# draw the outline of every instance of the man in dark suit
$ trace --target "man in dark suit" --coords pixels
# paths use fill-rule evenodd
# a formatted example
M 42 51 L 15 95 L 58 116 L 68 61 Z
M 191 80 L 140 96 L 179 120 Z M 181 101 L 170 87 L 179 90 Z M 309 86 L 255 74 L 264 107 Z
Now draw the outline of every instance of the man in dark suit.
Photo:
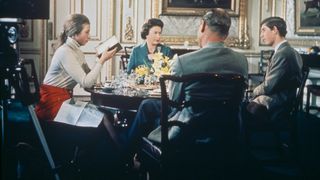
M 287 32 L 286 27 L 286 23 L 282 18 L 278 17 L 270 17 L 262 21 L 261 26 L 261 34 L 260 36 L 263 42 L 273 47 L 274 49 L 274 53 L 268 65 L 264 81 L 258 86 L 254 89 L 253 94 L 253 102 L 265 106 L 272 119 L 286 111 L 286 108 L 291 105 L 296 95 L 296 89 L 301 82 L 302 78 L 302 66 L 303 64 L 302 59 L 298 52 L 291 47 L 285 38 Z
M 180 76 L 188 74 L 209 72 L 222 73 L 235 73 L 240 74 L 247 78 L 248 74 L 248 63 L 246 57 L 242 54 L 236 52 L 231 49 L 224 46 L 224 41 L 227 37 L 231 23 L 231 20 L 228 14 L 224 9 L 216 8 L 204 15 L 198 30 L 198 37 L 200 49 L 196 51 L 177 57 L 172 60 L 171 69 L 171 74 Z M 151 131 L 159 126 L 161 104 L 159 100 L 144 100 L 139 108 L 136 116 L 129 130 L 129 141 L 134 144 L 136 144 L 139 137 L 148 135 Z M 181 84 L 177 83 L 171 85 L 170 94 L 174 99 L 179 99 L 179 89 L 181 88 Z

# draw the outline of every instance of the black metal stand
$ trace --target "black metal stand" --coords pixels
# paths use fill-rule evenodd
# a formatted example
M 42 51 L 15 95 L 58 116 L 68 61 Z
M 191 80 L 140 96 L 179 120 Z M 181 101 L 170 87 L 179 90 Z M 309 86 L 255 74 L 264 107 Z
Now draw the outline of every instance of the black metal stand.
M 9 147 L 7 134 L 8 112 L 8 102 L 11 98 L 11 89 L 15 89 L 15 97 L 21 101 L 26 106 L 27 106 L 40 141 L 52 171 L 56 180 L 60 179 L 46 140 L 39 122 L 34 110 L 33 106 L 37 101 L 39 88 L 39 84 L 36 75 L 33 61 L 25 61 L 19 62 L 20 58 L 19 55 L 18 36 L 19 28 L 18 24 L 22 23 L 20 19 L 14 18 L 5 18 L 7 19 L 0 18 L 0 84 L 1 116 L 1 133 L 2 137 L 1 141 L 1 155 L 2 175 L 2 179 L 8 179 L 6 172 L 8 159 L 7 154 Z M 30 87 L 30 78 L 35 87 L 38 92 L 33 92 Z M 31 65 L 31 75 L 30 77 L 24 65 Z
M 35 113 L 34 108 L 32 105 L 28 105 L 28 109 L 32 119 L 34 125 L 40 141 L 41 143 L 47 158 L 51 169 L 52 169 L 54 174 L 54 178 L 57 180 L 60 180 L 60 178 L 56 170 L 57 170 L 57 168 L 54 162 L 50 151 L 46 140 L 42 130 L 41 126 L 37 117 Z
M 1 171 L 2 176 L 1 179 L 6 179 L 7 175 L 6 173 L 8 172 L 6 167 L 7 161 L 6 150 L 7 152 L 7 146 L 5 130 L 6 124 L 8 118 L 7 109 L 7 100 L 1 100 L 1 168 L 2 166 Z
M 8 150 L 8 144 L 7 139 L 8 139 L 7 135 L 8 113 L 8 103 L 10 95 L 10 85 L 9 78 L 8 74 L 10 73 L 10 69 L 8 66 L 7 68 L 1 67 L 0 72 L 0 87 L 1 87 L 0 91 L 1 111 L 1 158 L 2 174 L 1 172 L 2 179 L 6 179 L 8 176 L 8 165 L 7 167 L 8 162 L 8 158 L 7 154 Z
M 50 167 L 53 172 L 55 180 L 60 180 L 60 178 L 56 170 L 57 170 L 50 151 L 39 121 L 35 113 L 34 109 L 33 104 L 25 104 L 28 102 L 30 97 L 18 93 L 26 92 L 26 90 L 22 90 L 18 84 L 22 84 L 21 82 L 25 80 L 18 78 L 22 76 L 20 76 L 18 71 L 13 70 L 8 72 L 6 78 L 1 79 L 1 89 L 2 87 L 1 94 L 1 133 L 2 137 L 1 142 L 2 140 L 1 155 L 2 175 L 2 179 L 7 179 L 7 174 L 8 170 L 7 169 L 8 159 L 7 155 L 8 149 L 7 135 L 8 111 L 8 101 L 10 97 L 10 93 L 8 90 L 12 86 L 15 90 L 18 96 L 23 103 L 28 106 L 28 110 L 32 119 L 34 125 L 41 144 L 49 163 Z M 28 83 L 27 81 L 23 83 Z M 2 91 L 6 89 L 7 91 Z M 23 77 L 26 78 L 28 77 Z
M 8 151 L 7 132 L 8 114 L 8 100 L 10 99 L 11 89 L 10 81 L 13 75 L 12 70 L 17 62 L 18 54 L 18 26 L 19 20 L 15 18 L 0 18 L 0 90 L 1 112 L 1 151 L 2 179 L 6 179 L 8 171 L 6 171 L 7 167 L 7 163 L 8 157 L 6 156 Z
M 23 105 L 27 106 L 33 123 L 37 134 L 43 149 L 48 161 L 50 167 L 54 176 L 55 180 L 60 180 L 60 178 L 57 171 L 57 168 L 54 162 L 45 137 L 41 126 L 37 117 L 34 108 L 34 104 L 38 103 L 39 93 L 39 85 L 36 73 L 35 74 L 35 69 L 33 60 L 29 60 L 25 59 L 21 61 L 17 67 L 15 72 L 16 74 L 15 78 L 13 78 L 13 82 L 14 88 L 18 98 L 20 99 Z M 27 73 L 27 66 L 30 68 L 31 72 Z M 32 88 L 30 84 L 33 84 L 34 87 Z M 36 90 L 32 90 L 33 88 Z

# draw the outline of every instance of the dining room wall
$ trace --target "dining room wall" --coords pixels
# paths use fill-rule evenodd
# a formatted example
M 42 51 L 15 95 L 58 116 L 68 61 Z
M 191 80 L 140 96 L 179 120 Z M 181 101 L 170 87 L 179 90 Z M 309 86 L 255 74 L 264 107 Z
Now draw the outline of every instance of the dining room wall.
M 163 20 L 165 24 L 163 31 L 163 42 L 174 48 L 189 49 L 197 49 L 196 35 L 201 16 L 193 13 L 186 15 L 176 10 L 177 14 L 167 14 L 163 13 L 163 3 L 167 0 L 64 0 L 50 0 L 50 20 L 27 20 L 29 26 L 25 30 L 29 33 L 21 40 L 20 47 L 21 57 L 26 58 L 31 58 L 35 60 L 39 78 L 42 81 L 51 61 L 54 47 L 57 42 L 58 35 L 61 30 L 63 21 L 65 16 L 71 13 L 82 13 L 87 14 L 91 22 L 91 27 L 93 35 L 93 39 L 83 48 L 88 61 L 93 62 L 96 60 L 94 47 L 103 40 L 112 35 L 116 35 L 123 46 L 132 46 L 143 42 L 140 36 L 140 29 L 145 20 L 152 17 L 157 17 Z M 260 55 L 260 51 L 269 48 L 261 43 L 259 37 L 259 25 L 262 19 L 271 16 L 281 16 L 287 21 L 288 29 L 287 38 L 292 45 L 299 50 L 306 50 L 310 47 L 315 45 L 320 46 L 320 40 L 319 32 L 310 33 L 305 34 L 297 33 L 296 29 L 297 23 L 295 22 L 297 17 L 296 6 L 301 0 L 232 0 L 236 5 L 234 10 L 236 15 L 232 15 L 232 26 L 230 30 L 230 37 L 226 44 L 237 51 L 244 53 L 247 57 L 249 62 L 249 71 L 253 72 L 257 71 Z M 106 65 L 101 74 L 99 81 L 104 81 L 107 79 L 111 79 L 119 73 L 120 65 L 120 55 L 125 52 L 120 51 L 111 62 Z

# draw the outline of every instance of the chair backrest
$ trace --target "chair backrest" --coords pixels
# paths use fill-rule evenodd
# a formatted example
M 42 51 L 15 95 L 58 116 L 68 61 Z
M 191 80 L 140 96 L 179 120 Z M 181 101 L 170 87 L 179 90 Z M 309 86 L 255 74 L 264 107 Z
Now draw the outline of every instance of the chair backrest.
M 309 72 L 309 67 L 305 66 L 303 66 L 301 72 L 302 70 L 302 77 L 300 82 L 294 83 L 292 85 L 295 89 L 295 96 L 294 96 L 281 108 L 274 108 L 272 112 L 270 114 L 269 112 L 271 122 L 273 122 L 278 125 L 276 126 L 281 129 L 286 129 L 288 125 L 288 120 L 290 120 L 295 116 L 298 111 L 302 109 L 303 103 L 303 93 L 307 78 L 308 78 Z
M 208 138 L 204 136 L 216 135 L 222 132 L 225 133 L 231 133 L 226 131 L 230 130 L 237 131 L 232 134 L 238 134 L 239 126 L 239 113 L 240 103 L 242 102 L 246 85 L 245 79 L 242 75 L 234 74 L 201 73 L 200 73 L 198 74 L 192 74 L 179 77 L 170 75 L 161 75 L 160 80 L 162 105 L 161 118 L 161 138 L 162 154 L 166 151 L 175 140 L 175 136 L 179 140 L 190 137 L 193 142 L 197 138 Z M 174 101 L 168 96 L 166 82 L 167 80 L 182 84 L 179 102 Z M 170 107 L 175 109 L 177 113 L 168 122 L 168 110 Z M 176 116 L 179 112 L 179 117 L 176 118 Z M 176 131 L 175 127 L 180 128 Z
M 293 111 L 293 113 L 295 113 L 299 110 L 302 110 L 303 106 L 303 98 L 305 85 L 309 74 L 310 68 L 306 66 L 303 66 L 302 71 L 302 78 L 301 83 L 298 88 L 297 91 L 296 98 L 294 102 Z
M 125 46 L 124 49 L 125 54 L 124 54 L 120 56 L 121 60 L 121 68 L 122 70 L 126 70 L 127 69 L 127 65 L 130 57 L 130 55 L 128 51 L 129 50 L 133 48 L 135 46 Z
M 21 100 L 21 102 L 25 105 L 35 104 L 39 99 L 40 95 L 39 84 L 37 76 L 35 67 L 34 62 L 32 59 L 22 59 L 18 64 L 16 68 L 16 75 L 14 81 L 15 85 L 14 83 L 15 92 L 17 93 L 17 97 Z

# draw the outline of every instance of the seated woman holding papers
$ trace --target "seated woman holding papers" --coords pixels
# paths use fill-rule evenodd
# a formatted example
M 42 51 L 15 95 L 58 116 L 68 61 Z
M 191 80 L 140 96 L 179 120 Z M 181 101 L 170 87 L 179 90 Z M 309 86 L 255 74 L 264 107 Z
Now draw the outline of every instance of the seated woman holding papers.
M 93 104 L 74 101 L 72 98 L 72 89 L 78 84 L 84 88 L 89 88 L 93 86 L 99 75 L 103 64 L 115 55 L 117 48 L 110 50 L 104 50 L 95 65 L 90 69 L 86 63 L 84 54 L 79 47 L 84 45 L 89 41 L 90 25 L 89 19 L 85 15 L 79 14 L 71 14 L 65 22 L 63 27 L 63 31 L 60 37 L 61 44 L 55 52 L 51 63 L 40 89 L 40 101 L 37 105 L 35 110 L 38 117 L 41 121 L 48 121 L 43 125 L 51 125 L 55 126 L 47 129 L 49 136 L 54 136 L 53 141 L 57 141 L 58 147 L 62 147 L 61 145 L 65 140 L 67 144 L 84 145 L 82 146 L 91 147 L 99 140 L 107 140 L 111 143 L 108 133 L 109 129 L 112 125 L 105 116 L 104 113 L 100 112 Z M 90 113 L 90 118 L 84 114 Z M 50 138 L 49 142 L 52 142 Z

